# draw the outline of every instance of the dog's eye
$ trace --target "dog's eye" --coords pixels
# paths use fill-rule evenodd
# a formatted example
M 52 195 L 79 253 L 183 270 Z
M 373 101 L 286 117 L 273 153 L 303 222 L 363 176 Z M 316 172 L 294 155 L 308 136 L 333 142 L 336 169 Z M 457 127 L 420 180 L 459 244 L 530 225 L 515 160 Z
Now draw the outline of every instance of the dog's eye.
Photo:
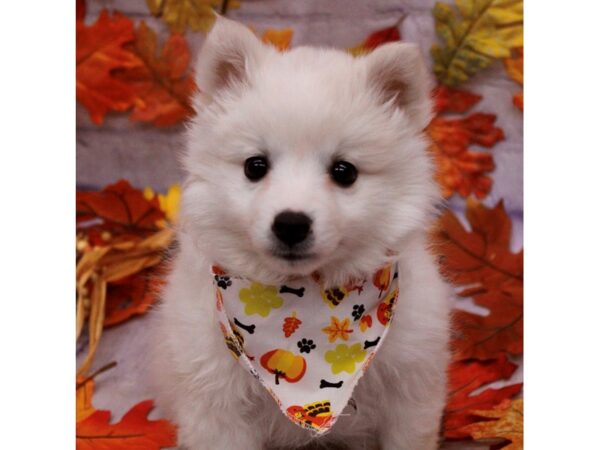
M 244 169 L 245 176 L 252 181 L 257 181 L 264 177 L 268 171 L 269 167 L 268 161 L 266 157 L 258 156 L 248 158 L 245 162 Z
M 356 180 L 358 176 L 358 172 L 355 166 L 350 163 L 346 161 L 337 161 L 331 166 L 330 171 L 330 175 L 335 182 L 339 185 L 343 187 L 347 187 L 353 184 Z

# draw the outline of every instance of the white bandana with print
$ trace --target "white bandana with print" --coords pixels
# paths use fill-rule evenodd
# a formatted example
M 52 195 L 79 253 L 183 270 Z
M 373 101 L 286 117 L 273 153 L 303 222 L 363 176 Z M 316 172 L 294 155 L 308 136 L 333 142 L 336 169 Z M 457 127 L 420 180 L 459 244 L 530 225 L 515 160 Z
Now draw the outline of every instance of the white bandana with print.
M 234 356 L 263 386 L 272 396 L 284 414 L 294 423 L 317 434 L 323 434 L 331 428 L 351 398 L 352 392 L 386 337 L 398 294 L 397 266 L 388 266 L 377 271 L 371 279 L 352 282 L 339 288 L 323 289 L 316 275 L 299 279 L 282 286 L 270 286 L 228 274 L 218 266 L 212 266 L 216 295 L 219 324 L 227 346 Z

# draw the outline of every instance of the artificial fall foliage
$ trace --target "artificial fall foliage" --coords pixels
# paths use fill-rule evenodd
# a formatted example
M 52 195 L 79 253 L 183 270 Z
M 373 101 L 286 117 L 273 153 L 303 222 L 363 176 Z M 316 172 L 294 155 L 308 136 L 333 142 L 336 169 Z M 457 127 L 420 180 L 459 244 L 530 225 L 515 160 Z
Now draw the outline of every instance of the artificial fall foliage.
M 489 315 L 483 316 L 464 311 L 455 311 L 454 318 L 457 329 L 452 343 L 455 359 L 477 358 L 483 360 L 499 357 L 503 353 L 507 352 L 514 355 L 520 355 L 523 351 L 523 251 L 514 254 L 510 249 L 511 229 L 511 221 L 501 201 L 492 209 L 471 200 L 467 202 L 466 214 L 471 230 L 466 229 L 452 212 L 448 211 L 441 217 L 433 237 L 436 252 L 440 255 L 441 270 L 450 281 L 462 288 L 458 295 L 464 297 L 471 297 L 476 304 L 489 310 Z
M 462 198 L 473 194 L 478 198 L 484 198 L 490 191 L 492 187 L 492 180 L 489 175 L 495 168 L 494 160 L 490 153 L 483 151 L 473 151 L 472 146 L 477 145 L 490 148 L 504 138 L 504 132 L 499 128 L 494 126 L 496 115 L 484 113 L 474 113 L 467 116 L 448 117 L 447 113 L 465 113 L 479 101 L 482 97 L 465 91 L 451 89 L 441 85 L 434 91 L 435 105 L 437 115 L 431 121 L 426 130 L 432 142 L 430 149 L 436 165 L 436 178 L 441 189 L 442 195 L 446 198 L 457 192 Z
M 146 3 L 152 15 L 161 18 L 165 21 L 172 33 L 183 33 L 188 29 L 195 32 L 208 32 L 214 23 L 216 18 L 215 11 L 225 13 L 224 8 L 231 9 L 239 8 L 240 4 L 239 0 L 146 0 Z
M 400 21 L 392 26 L 371 33 L 364 41 L 357 45 L 348 49 L 348 52 L 355 56 L 359 56 L 368 53 L 379 46 L 389 42 L 399 41 L 401 38 L 399 28 Z
M 179 122 L 191 116 L 193 112 L 190 103 L 190 97 L 196 87 L 188 71 L 189 51 L 186 41 L 181 35 L 174 34 L 166 41 L 159 54 L 156 34 L 142 22 L 136 31 L 131 20 L 117 12 L 111 15 L 103 9 L 94 25 L 87 26 L 79 17 L 76 24 L 76 75 L 77 99 L 88 109 L 92 121 L 100 125 L 108 111 L 126 111 L 132 109 L 130 120 L 152 123 L 157 126 L 168 126 Z
M 486 409 L 496 406 L 506 399 L 514 396 L 522 390 L 522 383 L 518 383 L 497 389 L 493 388 L 488 388 L 479 393 L 475 393 L 479 388 L 493 382 L 510 379 L 518 366 L 510 362 L 505 354 L 501 354 L 498 358 L 482 361 L 472 359 L 452 362 L 448 370 L 448 395 L 444 418 L 444 436 L 449 439 L 463 439 L 468 437 L 469 433 L 462 428 L 468 425 L 481 420 L 472 411 L 477 409 Z
M 503 61 L 507 74 L 516 82 L 523 87 L 524 81 L 523 67 L 524 59 L 523 47 L 519 47 L 514 49 L 510 58 L 505 58 Z M 524 106 L 523 101 L 523 94 L 522 92 L 513 96 L 513 104 L 522 111 Z
M 152 400 L 142 401 L 130 409 L 121 420 L 115 423 L 110 424 L 111 412 L 103 410 L 96 410 L 92 405 L 92 399 L 94 388 L 93 376 L 86 378 L 78 378 L 76 388 L 76 446 L 78 450 L 127 450 L 131 449 L 148 450 L 157 450 L 168 447 L 172 447 L 177 444 L 176 427 L 166 420 L 148 420 L 147 417 L 153 406 Z
M 463 428 L 463 432 L 468 432 L 473 439 L 480 440 L 499 439 L 509 442 L 505 445 L 495 446 L 494 449 L 513 450 L 522 450 L 524 437 L 523 422 L 523 415 L 524 403 L 522 398 L 514 400 L 505 400 L 500 404 L 491 410 L 479 411 L 473 411 L 473 414 L 481 418 L 483 420 Z
M 480 70 L 490 65 L 494 59 L 509 57 L 511 48 L 523 47 L 523 0 L 456 0 L 456 7 L 443 3 L 436 3 L 433 9 L 436 32 L 444 45 L 434 44 L 431 49 L 434 65 L 433 70 L 439 82 L 444 85 L 453 86 L 466 81 Z

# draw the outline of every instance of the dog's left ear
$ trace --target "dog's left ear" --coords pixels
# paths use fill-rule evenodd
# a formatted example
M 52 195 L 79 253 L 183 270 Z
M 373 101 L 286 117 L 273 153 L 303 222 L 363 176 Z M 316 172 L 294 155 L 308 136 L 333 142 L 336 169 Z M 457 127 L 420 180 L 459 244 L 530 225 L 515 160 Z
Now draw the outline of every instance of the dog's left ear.
M 412 121 L 421 129 L 425 128 L 429 123 L 432 117 L 430 93 L 432 88 L 430 79 L 418 46 L 414 44 L 404 43 L 390 43 L 377 48 L 371 53 L 364 57 L 364 61 L 367 65 L 367 82 L 370 87 L 376 89 L 383 103 L 390 102 L 396 107 L 404 110 Z

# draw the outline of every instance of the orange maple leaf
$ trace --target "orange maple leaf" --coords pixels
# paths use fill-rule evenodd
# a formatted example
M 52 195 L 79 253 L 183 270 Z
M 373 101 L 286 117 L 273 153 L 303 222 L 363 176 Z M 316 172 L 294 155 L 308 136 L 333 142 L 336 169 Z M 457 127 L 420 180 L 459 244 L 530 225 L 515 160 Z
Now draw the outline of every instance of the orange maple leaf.
M 349 338 L 349 334 L 354 331 L 350 328 L 350 322 L 348 318 L 347 318 L 342 321 L 335 316 L 331 316 L 331 322 L 329 326 L 322 329 L 323 332 L 328 335 L 329 342 L 334 342 L 338 337 L 346 342 Z
M 111 110 L 118 111 L 125 111 L 132 106 L 135 98 L 133 90 L 126 82 L 115 78 L 110 74 L 117 69 L 132 69 L 142 65 L 138 57 L 126 49 L 125 45 L 134 39 L 133 25 L 130 19 L 116 12 L 110 17 L 107 11 L 103 9 L 94 25 L 88 26 L 81 20 L 76 21 L 76 91 L 77 99 L 87 108 L 94 123 L 101 124 L 106 113 Z
M 188 67 L 190 60 L 190 52 L 185 38 L 179 34 L 172 34 L 164 44 L 158 57 L 157 34 L 142 21 L 135 34 L 135 38 L 130 48 L 132 52 L 139 58 L 142 64 L 120 71 L 115 71 L 115 78 L 127 83 L 134 93 L 133 110 L 130 116 L 130 120 L 148 122 L 158 126 L 168 126 L 182 121 L 192 116 L 194 111 L 191 105 L 191 97 L 196 88 L 195 82 L 188 72 Z
M 495 446 L 494 448 L 508 450 L 522 450 L 524 437 L 523 434 L 523 398 L 512 400 L 506 400 L 491 410 L 483 411 L 474 411 L 475 415 L 488 420 L 465 426 L 462 431 L 469 433 L 475 440 L 486 439 L 501 439 L 510 441 L 508 445 Z
M 289 49 L 293 35 L 293 29 L 290 28 L 278 29 L 269 28 L 264 31 L 261 38 L 262 42 L 268 44 L 272 45 L 280 51 L 284 51 Z
M 506 380 L 510 378 L 518 367 L 509 361 L 504 353 L 499 358 L 485 361 L 456 361 L 451 364 L 448 371 L 448 395 L 444 418 L 444 437 L 454 439 L 469 437 L 468 433 L 461 428 L 480 419 L 474 416 L 472 411 L 476 409 L 487 409 L 495 406 L 505 399 L 512 397 L 520 392 L 522 388 L 522 382 L 498 389 L 489 388 L 477 394 L 473 393 L 487 384 L 500 380 Z
M 101 222 L 93 226 L 121 234 L 132 234 L 143 236 L 160 229 L 159 223 L 165 220 L 165 214 L 160 208 L 158 199 L 146 199 L 141 191 L 132 187 L 127 181 L 122 180 L 107 186 L 101 191 L 94 192 L 80 191 L 76 192 L 76 215 L 78 224 L 90 221 Z
M 466 216 L 471 226 L 471 230 L 466 230 L 452 212 L 448 211 L 440 218 L 433 237 L 433 243 L 436 250 L 441 257 L 441 271 L 452 282 L 467 287 L 458 294 L 465 297 L 472 297 L 475 303 L 490 310 L 489 315 L 483 316 L 456 310 L 454 317 L 457 332 L 453 343 L 456 359 L 474 358 L 487 359 L 496 357 L 503 352 L 521 355 L 523 347 L 523 251 L 515 254 L 510 251 L 511 222 L 501 201 L 491 209 L 472 200 L 467 200 Z
M 436 177 L 441 187 L 444 197 L 449 197 L 456 192 L 465 197 L 472 194 L 479 198 L 485 197 L 491 189 L 492 181 L 487 174 L 495 169 L 495 165 L 492 156 L 488 153 L 471 151 L 469 147 L 474 144 L 486 147 L 491 147 L 504 138 L 504 132 L 499 128 L 493 126 L 497 116 L 491 114 L 475 113 L 468 116 L 456 119 L 445 118 L 442 114 L 449 112 L 465 112 L 479 101 L 481 97 L 464 91 L 452 90 L 448 88 L 438 88 L 434 93 L 438 115 L 430 123 L 426 130 L 432 141 L 431 152 L 437 167 Z
M 513 50 L 511 58 L 505 58 L 503 61 L 507 74 L 516 82 L 523 87 L 524 81 L 524 69 L 523 71 L 524 56 L 523 47 L 520 47 Z M 523 112 L 523 94 L 522 92 L 513 96 L 513 103 Z
M 98 410 L 85 419 L 76 424 L 76 444 L 78 450 L 92 450 L 101 448 L 108 450 L 130 449 L 157 450 L 167 447 L 173 447 L 177 444 L 176 427 L 166 420 L 148 420 L 147 417 L 154 404 L 150 399 L 139 403 L 127 412 L 120 421 L 114 424 L 110 424 L 111 411 Z

